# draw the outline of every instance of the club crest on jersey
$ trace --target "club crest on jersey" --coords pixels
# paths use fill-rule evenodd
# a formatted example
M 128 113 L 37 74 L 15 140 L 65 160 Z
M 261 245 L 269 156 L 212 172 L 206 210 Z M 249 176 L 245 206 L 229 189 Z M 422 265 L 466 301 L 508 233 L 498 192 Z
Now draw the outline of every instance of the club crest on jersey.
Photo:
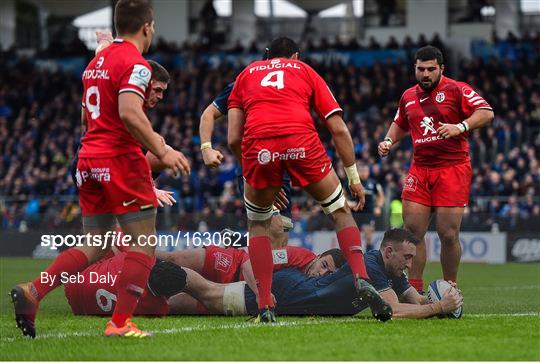
M 435 99 L 438 103 L 442 103 L 445 99 L 445 93 L 443 92 L 438 92 L 436 95 Z
M 412 191 L 412 192 L 416 191 L 417 183 L 417 178 L 413 175 L 409 174 L 405 179 L 403 189 L 405 190 Z
M 265 165 L 269 163 L 271 159 L 271 152 L 267 149 L 263 149 L 259 151 L 258 156 L 258 161 L 261 165 Z
M 285 249 L 277 249 L 279 250 L 274 250 L 272 251 L 273 257 L 273 263 L 276 264 L 284 264 L 288 263 L 288 257 L 287 250 Z
M 220 252 L 216 252 L 215 254 L 214 252 L 215 262 L 215 269 L 224 272 L 228 272 L 230 269 L 232 265 L 232 257 L 229 255 L 224 254 Z
M 151 78 L 151 72 L 145 65 L 139 64 L 135 64 L 130 77 L 128 83 L 139 87 L 145 92 Z
M 420 126 L 424 128 L 423 136 L 424 136 L 429 132 L 431 132 L 431 134 L 435 134 L 437 133 L 435 128 L 434 127 L 434 122 L 433 117 L 427 117 L 427 116 L 423 118 L 424 119 L 420 122 Z

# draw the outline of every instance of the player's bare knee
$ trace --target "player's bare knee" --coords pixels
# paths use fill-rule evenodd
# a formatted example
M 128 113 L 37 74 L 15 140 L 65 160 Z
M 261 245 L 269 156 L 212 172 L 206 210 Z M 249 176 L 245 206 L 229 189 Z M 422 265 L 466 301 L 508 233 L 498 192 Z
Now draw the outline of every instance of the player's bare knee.
M 421 226 L 416 223 L 410 222 L 407 223 L 405 220 L 404 225 L 405 229 L 413 234 L 418 238 L 423 239 L 424 236 L 427 231 L 427 226 Z
M 440 239 L 442 243 L 449 244 L 454 244 L 459 243 L 459 231 L 455 229 L 451 228 L 452 229 L 447 229 L 438 233 Z
M 122 229 L 126 234 L 130 234 L 135 238 L 139 235 L 155 234 L 155 221 L 157 212 L 157 208 L 149 208 L 149 209 L 117 215 L 116 217 Z

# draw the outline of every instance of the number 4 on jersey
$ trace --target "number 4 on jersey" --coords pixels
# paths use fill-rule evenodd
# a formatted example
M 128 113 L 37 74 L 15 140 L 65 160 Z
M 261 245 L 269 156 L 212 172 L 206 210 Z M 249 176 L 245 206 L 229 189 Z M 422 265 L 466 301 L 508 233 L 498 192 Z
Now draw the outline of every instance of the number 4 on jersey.
M 284 71 L 280 70 L 281 71 L 274 71 L 267 74 L 261 81 L 261 86 L 265 87 L 272 86 L 270 87 L 275 87 L 279 90 L 284 88 Z

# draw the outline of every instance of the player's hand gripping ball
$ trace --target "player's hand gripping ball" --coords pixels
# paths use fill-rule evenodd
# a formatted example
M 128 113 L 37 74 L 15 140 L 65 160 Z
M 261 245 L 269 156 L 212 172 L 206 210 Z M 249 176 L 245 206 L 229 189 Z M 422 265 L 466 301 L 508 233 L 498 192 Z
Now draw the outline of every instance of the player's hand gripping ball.
M 459 306 L 454 310 L 450 311 L 446 311 L 439 317 L 457 318 L 461 318 L 463 310 L 462 303 L 462 297 L 460 291 L 445 280 L 440 279 L 434 281 L 429 284 L 428 293 L 427 297 L 429 302 L 432 303 L 442 302 L 445 298 L 446 292 L 449 291 L 449 293 L 455 294 L 459 294 L 460 303 L 457 303 Z M 446 299 L 453 299 L 450 297 L 446 297 Z M 454 289 L 454 291 L 450 291 L 448 290 Z M 443 304 L 443 308 L 444 306 L 447 304 Z

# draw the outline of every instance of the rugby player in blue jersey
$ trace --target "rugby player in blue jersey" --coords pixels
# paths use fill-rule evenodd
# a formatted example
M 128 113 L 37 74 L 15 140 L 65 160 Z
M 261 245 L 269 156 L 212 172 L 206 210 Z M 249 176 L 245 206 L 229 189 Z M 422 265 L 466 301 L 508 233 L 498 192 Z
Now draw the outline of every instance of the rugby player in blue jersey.
M 417 239 L 409 232 L 403 229 L 393 229 L 386 232 L 379 250 L 373 250 L 365 254 L 366 267 L 373 287 L 377 289 L 383 299 L 390 304 L 393 310 L 393 318 L 426 318 L 450 312 L 460 307 L 463 301 L 461 294 L 457 288 L 452 288 L 443 296 L 441 301 L 433 304 L 429 303 L 426 297 L 421 295 L 410 285 L 404 272 L 411 264 L 416 251 Z M 357 294 L 354 288 L 353 279 L 349 265 L 345 264 L 334 273 L 320 277 L 310 277 L 296 269 L 286 269 L 274 273 L 272 291 L 277 300 L 276 313 L 280 315 L 353 315 L 365 309 L 367 305 L 358 304 Z M 258 310 L 254 295 L 249 288 L 245 288 L 244 294 L 245 310 L 249 315 L 255 315 Z
M 203 314 L 256 315 L 258 311 L 256 296 L 244 281 L 225 284 L 209 281 L 192 269 L 179 266 L 176 259 L 156 263 L 150 274 L 148 286 L 150 290 L 137 313 L 147 315 Z M 410 266 L 418 241 L 413 235 L 402 229 L 394 229 L 385 233 L 380 249 L 368 252 L 365 256 L 366 267 L 373 286 L 378 290 L 383 299 L 391 305 L 395 318 L 426 318 L 439 315 L 453 311 L 462 305 L 462 297 L 458 289 L 450 289 L 438 303 L 431 304 L 410 285 L 403 271 Z M 273 273 L 273 291 L 277 301 L 276 310 L 280 315 L 355 315 L 368 306 L 358 304 L 357 294 L 352 281 L 353 277 L 348 266 L 342 258 L 334 258 L 334 265 L 337 271 L 333 273 L 322 272 L 324 266 L 317 266 L 318 273 L 312 269 L 286 268 Z M 110 314 L 116 297 L 114 286 L 100 286 L 100 291 L 106 291 L 109 297 L 105 303 L 86 296 L 96 296 L 96 286 L 85 286 L 78 284 L 72 284 L 66 287 L 66 294 L 75 314 Z M 110 274 L 117 274 L 113 262 L 104 261 L 95 265 L 105 267 Z M 121 258 L 117 255 L 108 261 Z M 86 297 L 77 300 L 73 296 Z
M 386 232 L 379 250 L 373 250 L 365 254 L 366 267 L 372 284 L 384 300 L 392 306 L 394 318 L 426 318 L 451 312 L 460 307 L 464 301 L 460 292 L 455 286 L 444 294 L 440 302 L 430 304 L 426 297 L 421 295 L 410 285 L 404 272 L 409 267 L 416 252 L 417 239 L 409 232 L 403 229 L 393 229 Z M 318 277 L 313 277 L 298 269 L 291 268 L 278 271 L 273 274 L 272 292 L 277 300 L 276 313 L 283 315 L 355 315 L 368 306 L 359 304 L 349 265 L 345 264 L 334 273 Z M 208 309 L 210 313 L 227 313 L 257 315 L 258 309 L 255 294 L 242 281 L 233 284 L 219 285 L 211 283 L 199 284 L 201 291 L 195 291 L 194 297 L 198 298 Z M 194 313 L 185 310 L 188 306 L 179 294 L 169 300 L 171 314 Z M 153 277 L 159 280 L 159 276 Z

